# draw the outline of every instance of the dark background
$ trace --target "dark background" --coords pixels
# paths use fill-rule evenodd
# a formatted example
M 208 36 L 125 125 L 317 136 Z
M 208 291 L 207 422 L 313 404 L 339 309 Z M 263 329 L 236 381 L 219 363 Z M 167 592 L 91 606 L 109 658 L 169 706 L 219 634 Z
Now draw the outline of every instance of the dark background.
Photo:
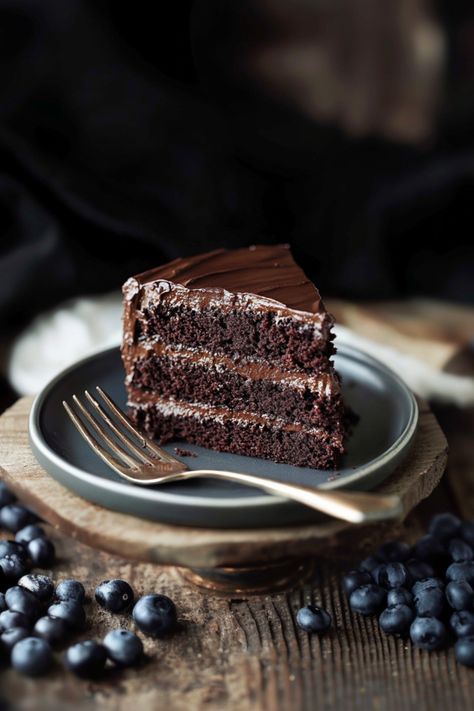
M 239 69 L 238 58 L 266 35 L 265 17 L 259 17 L 252 0 L 154 3 L 138 0 L 133 3 L 77 0 L 0 0 L 0 327 L 3 335 L 11 334 L 39 311 L 68 297 L 118 288 L 129 275 L 174 257 L 220 246 L 230 247 L 258 242 L 290 242 L 300 262 L 325 294 L 353 298 L 390 298 L 415 294 L 474 303 L 474 249 L 473 245 L 474 157 L 472 27 L 469 4 L 437 5 L 435 14 L 448 43 L 441 99 L 434 116 L 431 140 L 410 143 L 384 137 L 383 131 L 353 136 L 333 122 L 313 120 L 289 102 L 264 91 Z

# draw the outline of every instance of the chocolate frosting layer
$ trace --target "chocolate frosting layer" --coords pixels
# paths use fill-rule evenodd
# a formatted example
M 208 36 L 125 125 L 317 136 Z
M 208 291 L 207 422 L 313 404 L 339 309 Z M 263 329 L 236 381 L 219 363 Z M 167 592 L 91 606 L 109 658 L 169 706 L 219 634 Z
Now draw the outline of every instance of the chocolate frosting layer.
M 163 281 L 180 285 L 190 290 L 209 289 L 223 289 L 229 292 L 253 294 L 276 301 L 289 308 L 314 314 L 326 312 L 318 291 L 294 261 L 288 245 L 260 245 L 234 250 L 219 249 L 202 255 L 177 259 L 165 265 L 146 272 L 135 277 L 135 281 L 140 285 Z

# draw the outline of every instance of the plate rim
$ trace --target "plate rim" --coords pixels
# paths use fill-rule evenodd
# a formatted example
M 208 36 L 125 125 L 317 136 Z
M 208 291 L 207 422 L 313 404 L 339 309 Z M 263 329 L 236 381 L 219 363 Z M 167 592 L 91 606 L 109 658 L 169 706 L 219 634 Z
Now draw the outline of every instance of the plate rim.
M 44 466 L 43 461 L 50 462 L 54 467 L 87 484 L 122 495 L 130 496 L 141 500 L 145 491 L 149 500 L 161 504 L 222 509 L 249 508 L 267 506 L 279 506 L 283 503 L 292 504 L 290 500 L 274 495 L 264 494 L 251 497 L 223 498 L 187 495 L 166 492 L 166 487 L 156 489 L 146 488 L 123 482 L 104 478 L 80 468 L 68 462 L 55 452 L 47 443 L 41 430 L 40 419 L 43 404 L 57 383 L 65 378 L 69 373 L 110 352 L 116 352 L 121 346 L 116 345 L 93 353 L 76 361 L 62 370 L 45 384 L 33 401 L 28 421 L 28 429 L 30 445 L 36 458 L 50 476 L 56 477 Z M 404 428 L 392 445 L 379 455 L 340 480 L 336 479 L 320 484 L 317 488 L 328 490 L 335 489 L 348 489 L 353 484 L 365 479 L 375 470 L 381 468 L 402 451 L 409 448 L 416 433 L 419 417 L 419 408 L 415 396 L 405 383 L 394 371 L 379 360 L 359 349 L 348 345 L 342 345 L 337 348 L 337 353 L 377 370 L 397 384 L 407 401 L 409 412 Z

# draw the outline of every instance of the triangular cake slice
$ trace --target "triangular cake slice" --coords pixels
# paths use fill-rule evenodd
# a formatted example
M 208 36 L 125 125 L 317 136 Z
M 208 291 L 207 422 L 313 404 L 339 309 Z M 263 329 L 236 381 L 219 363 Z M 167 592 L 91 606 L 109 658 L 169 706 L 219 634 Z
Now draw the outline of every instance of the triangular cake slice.
M 287 245 L 278 245 L 229 250 L 220 249 L 198 256 L 179 259 L 128 280 L 124 286 L 124 334 L 122 352 L 126 373 L 129 414 L 138 425 L 161 442 L 179 439 L 217 450 L 265 458 L 298 466 L 329 468 L 336 466 L 343 449 L 345 412 L 340 390 L 340 383 L 331 361 L 334 350 L 331 331 L 333 319 L 326 311 L 317 289 L 295 263 Z

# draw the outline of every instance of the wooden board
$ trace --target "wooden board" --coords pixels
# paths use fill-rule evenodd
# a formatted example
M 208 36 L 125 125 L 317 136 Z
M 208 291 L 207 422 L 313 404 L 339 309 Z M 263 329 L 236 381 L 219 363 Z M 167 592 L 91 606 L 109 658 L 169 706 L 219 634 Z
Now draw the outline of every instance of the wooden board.
M 386 525 L 355 527 L 338 521 L 310 525 L 251 530 L 228 530 L 189 528 L 160 524 L 105 510 L 75 495 L 54 480 L 38 465 L 29 448 L 27 432 L 27 421 L 32 399 L 23 398 L 0 417 L 0 475 L 17 493 L 23 500 L 33 505 L 43 517 L 62 532 L 90 545 L 111 553 L 135 559 L 182 566 L 211 568 L 217 566 L 256 565 L 284 558 L 320 555 L 350 540 L 353 545 L 355 534 L 360 539 L 379 539 L 390 526 Z M 438 483 L 445 468 L 447 453 L 446 440 L 435 418 L 425 404 L 421 403 L 420 425 L 413 449 L 407 461 L 379 490 L 399 494 L 402 498 L 405 514 L 429 494 Z

